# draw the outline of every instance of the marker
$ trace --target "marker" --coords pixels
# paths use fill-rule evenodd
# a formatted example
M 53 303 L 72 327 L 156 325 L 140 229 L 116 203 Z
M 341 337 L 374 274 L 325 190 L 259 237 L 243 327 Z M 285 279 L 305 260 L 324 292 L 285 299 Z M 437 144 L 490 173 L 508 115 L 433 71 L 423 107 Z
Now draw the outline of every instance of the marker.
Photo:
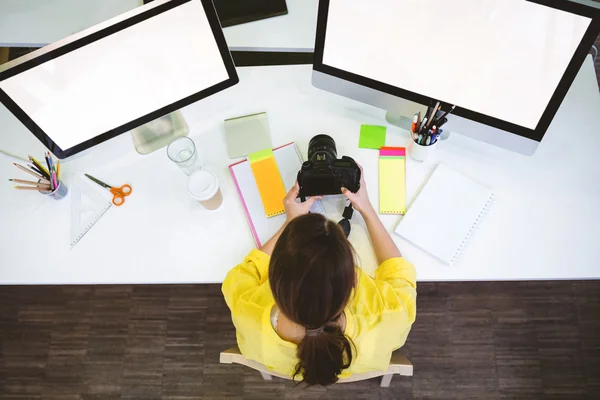
M 418 121 L 418 115 L 419 114 L 415 113 L 411 127 L 411 132 L 416 132 L 417 125 Z
M 425 117 L 422 122 L 419 129 L 419 134 L 422 131 L 425 126 L 425 125 L 427 121 L 427 117 Z

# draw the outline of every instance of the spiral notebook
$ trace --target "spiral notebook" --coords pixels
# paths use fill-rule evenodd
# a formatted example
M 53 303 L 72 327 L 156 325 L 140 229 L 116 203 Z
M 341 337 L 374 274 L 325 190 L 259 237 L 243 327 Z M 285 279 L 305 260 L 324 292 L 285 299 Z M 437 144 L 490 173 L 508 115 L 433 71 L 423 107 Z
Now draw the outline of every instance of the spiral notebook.
M 229 166 L 235 184 L 253 237 L 257 247 L 261 247 L 265 242 L 273 236 L 285 221 L 286 217 L 284 214 L 271 217 L 270 218 L 265 215 L 265 210 L 252 168 L 248 160 L 244 160 Z M 303 160 L 294 142 L 272 150 L 286 193 L 294 186 Z M 318 201 L 311 207 L 311 212 L 326 215 L 320 200 Z
M 464 245 L 482 216 L 486 211 L 493 197 L 493 191 L 484 185 L 458 172 L 443 164 L 439 164 L 395 230 L 398 235 L 424 250 L 448 265 L 452 265 L 456 260 Z

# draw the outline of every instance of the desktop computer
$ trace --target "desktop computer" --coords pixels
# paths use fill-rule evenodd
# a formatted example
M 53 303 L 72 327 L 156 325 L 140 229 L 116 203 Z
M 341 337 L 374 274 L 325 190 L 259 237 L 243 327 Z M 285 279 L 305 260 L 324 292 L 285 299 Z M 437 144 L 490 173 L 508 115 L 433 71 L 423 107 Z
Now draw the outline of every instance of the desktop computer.
M 446 111 L 456 105 L 444 128 L 525 155 L 533 155 L 600 31 L 600 3 L 582 0 L 464 0 L 458 1 L 436 0 L 320 0 L 312 81 L 315 87 L 388 110 L 388 120 L 406 122 L 408 128 L 415 112 L 440 101 Z M 401 113 L 405 118 L 396 118 Z
M 157 0 L 0 66 L 0 101 L 10 111 L 53 153 L 61 159 L 72 156 L 123 133 L 150 122 L 238 83 L 238 77 L 217 16 L 211 0 Z

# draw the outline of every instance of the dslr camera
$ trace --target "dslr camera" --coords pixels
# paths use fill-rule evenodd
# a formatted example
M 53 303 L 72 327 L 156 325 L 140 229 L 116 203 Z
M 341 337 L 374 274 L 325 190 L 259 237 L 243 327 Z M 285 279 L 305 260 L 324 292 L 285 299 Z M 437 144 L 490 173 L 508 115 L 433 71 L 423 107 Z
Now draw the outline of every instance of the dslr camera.
M 344 156 L 340 159 L 337 159 L 336 145 L 334 139 L 327 135 L 323 134 L 315 135 L 310 141 L 308 148 L 308 161 L 304 162 L 298 174 L 297 179 L 300 188 L 299 195 L 300 199 L 304 202 L 307 196 L 330 195 L 341 193 L 341 187 L 345 187 L 352 192 L 357 192 L 360 188 L 361 170 L 354 160 L 350 157 Z M 350 219 L 353 212 L 351 203 L 344 209 L 343 218 L 339 223 L 347 236 L 350 234 Z

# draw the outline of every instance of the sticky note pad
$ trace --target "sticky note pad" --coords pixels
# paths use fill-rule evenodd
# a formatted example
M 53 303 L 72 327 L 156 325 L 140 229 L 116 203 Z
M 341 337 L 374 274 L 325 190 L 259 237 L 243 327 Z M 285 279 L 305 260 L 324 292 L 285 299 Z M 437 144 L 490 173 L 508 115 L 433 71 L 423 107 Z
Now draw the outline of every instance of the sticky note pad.
M 268 118 L 266 113 L 259 113 L 225 120 L 224 124 L 227 147 L 229 158 L 236 158 L 246 156 L 252 153 L 263 149 L 272 147 Z
M 283 200 L 286 195 L 285 189 L 276 160 L 271 149 L 266 149 L 250 154 L 248 158 L 250 165 L 263 205 L 266 216 L 271 217 L 285 213 L 283 204 Z
M 359 148 L 378 149 L 385 145 L 386 133 L 386 126 L 361 125 L 359 143 Z
M 406 152 L 404 147 L 381 147 L 379 157 L 379 212 L 382 214 L 406 214 Z

